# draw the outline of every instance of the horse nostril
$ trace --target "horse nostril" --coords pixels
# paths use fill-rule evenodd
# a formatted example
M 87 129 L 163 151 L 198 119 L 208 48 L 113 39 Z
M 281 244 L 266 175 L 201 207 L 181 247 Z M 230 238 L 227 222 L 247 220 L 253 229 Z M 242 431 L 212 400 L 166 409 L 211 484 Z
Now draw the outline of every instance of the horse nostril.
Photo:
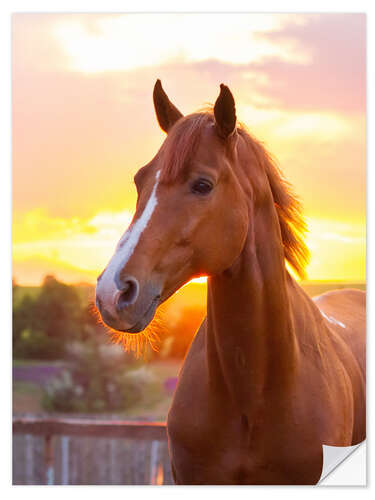
M 127 307 L 135 302 L 138 296 L 139 286 L 137 280 L 133 278 L 127 278 L 123 283 L 120 293 L 117 300 L 117 309 L 120 311 Z

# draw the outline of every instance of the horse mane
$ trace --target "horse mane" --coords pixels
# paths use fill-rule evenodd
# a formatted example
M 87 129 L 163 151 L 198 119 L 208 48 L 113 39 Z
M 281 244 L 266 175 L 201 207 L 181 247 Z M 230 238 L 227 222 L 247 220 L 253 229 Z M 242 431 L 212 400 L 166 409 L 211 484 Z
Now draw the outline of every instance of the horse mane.
M 265 148 L 263 144 L 249 134 L 244 125 L 240 124 L 240 126 L 237 130 L 240 135 L 249 143 L 258 161 L 263 167 L 266 173 L 271 190 L 275 206 L 278 216 L 284 250 L 285 259 L 291 267 L 301 279 L 306 278 L 305 268 L 309 260 L 310 254 L 304 240 L 304 236 L 307 231 L 307 227 L 302 212 L 302 205 L 299 199 L 295 194 L 291 185 L 285 178 L 272 156 Z
M 237 129 L 238 133 L 252 149 L 259 163 L 264 169 L 268 179 L 279 221 L 285 258 L 287 262 L 300 278 L 305 278 L 305 267 L 309 259 L 309 251 L 304 240 L 304 236 L 307 230 L 306 224 L 302 214 L 302 207 L 300 201 L 294 193 L 291 185 L 285 178 L 271 155 L 260 142 L 251 135 L 243 124 L 239 123 Z M 171 130 L 163 146 L 164 159 L 159 182 L 166 183 L 173 182 L 187 171 L 196 152 L 203 129 L 210 124 L 214 124 L 214 119 L 212 106 L 180 119 Z

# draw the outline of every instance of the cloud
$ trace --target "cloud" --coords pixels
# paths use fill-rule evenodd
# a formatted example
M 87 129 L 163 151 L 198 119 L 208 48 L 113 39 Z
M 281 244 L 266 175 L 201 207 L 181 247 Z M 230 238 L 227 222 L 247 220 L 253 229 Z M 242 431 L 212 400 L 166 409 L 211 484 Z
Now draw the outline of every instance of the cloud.
M 304 16 L 248 14 L 133 14 L 113 16 L 103 16 L 93 21 L 85 16 L 76 16 L 55 21 L 52 31 L 53 37 L 58 40 L 69 62 L 68 69 L 89 73 L 105 71 L 132 70 L 149 66 L 159 66 L 175 60 L 190 62 L 214 59 L 240 64 L 246 64 L 260 59 L 265 56 L 276 56 L 283 60 L 305 61 L 306 57 L 290 40 L 285 40 L 277 44 L 271 43 L 265 38 L 257 37 L 257 32 L 267 32 L 271 30 L 281 28 L 286 24 L 303 24 Z
M 12 269 L 13 275 L 16 282 L 20 282 L 23 285 L 40 285 L 43 279 L 47 275 L 54 275 L 58 280 L 69 283 L 79 283 L 81 282 L 94 283 L 98 273 L 95 271 L 83 270 L 71 264 L 61 261 L 43 256 L 31 255 L 24 259 L 14 260 Z
M 303 50 L 310 54 L 309 64 L 305 65 L 283 60 L 274 56 L 262 61 L 253 63 L 250 68 L 255 73 L 260 72 L 264 74 L 265 78 L 262 84 L 256 84 L 257 90 L 272 96 L 273 106 L 303 110 L 316 109 L 334 110 L 342 112 L 365 112 L 366 72 L 366 19 L 365 14 L 316 14 L 308 16 L 308 21 L 303 25 L 288 25 L 279 30 L 264 33 L 259 36 L 275 44 L 283 43 L 287 40 L 292 40 Z
M 114 251 L 118 241 L 131 222 L 132 214 L 127 211 L 98 213 L 94 217 L 87 219 L 76 217 L 70 219 L 50 216 L 43 210 L 38 209 L 28 212 L 24 216 L 15 216 L 13 230 L 13 259 L 15 263 L 25 262 L 34 259 L 45 259 L 49 262 L 56 261 L 57 265 L 73 266 L 75 270 L 79 270 L 90 273 L 98 273 L 107 263 Z
M 43 202 L 52 214 L 69 217 L 77 213 L 88 216 L 100 211 L 121 209 L 135 205 L 135 193 L 132 178 L 136 171 L 153 157 L 164 138 L 155 121 L 152 100 L 152 89 L 156 78 L 161 78 L 170 97 L 184 113 L 189 113 L 208 101 L 215 102 L 220 82 L 228 83 L 236 97 L 239 118 L 244 121 L 269 144 L 270 150 L 277 154 L 282 135 L 286 150 L 294 144 L 296 153 L 310 143 L 311 164 L 317 164 L 313 157 L 320 155 L 319 128 L 322 142 L 330 140 L 338 159 L 333 163 L 340 163 L 343 156 L 339 142 L 345 136 L 344 152 L 364 134 L 364 126 L 349 139 L 346 133 L 348 113 L 363 111 L 364 91 L 364 16 L 340 14 L 280 16 L 218 16 L 217 27 L 211 15 L 168 16 L 70 15 L 35 15 L 14 15 L 13 42 L 13 99 L 14 203 L 18 210 L 27 211 Z M 69 26 L 78 24 L 84 36 L 115 45 L 121 50 L 121 42 L 128 44 L 136 40 L 147 47 L 147 57 L 154 58 L 151 66 L 124 71 L 120 69 L 87 74 L 69 69 L 71 61 L 62 43 L 53 33 L 57 26 Z M 151 47 L 145 28 L 153 21 L 155 29 L 164 33 L 170 24 L 177 28 L 194 30 L 208 39 L 197 52 L 194 43 L 181 32 L 172 45 L 184 46 L 189 57 L 172 58 L 159 56 L 157 39 Z M 246 39 L 246 32 L 261 43 L 256 59 L 249 64 L 252 57 L 252 38 Z M 272 60 L 262 44 L 274 47 Z M 298 53 L 309 59 L 308 65 L 293 55 Z M 288 56 L 289 44 L 296 48 Z M 322 162 L 322 169 L 327 170 L 327 162 Z M 237 26 L 227 20 L 236 19 Z

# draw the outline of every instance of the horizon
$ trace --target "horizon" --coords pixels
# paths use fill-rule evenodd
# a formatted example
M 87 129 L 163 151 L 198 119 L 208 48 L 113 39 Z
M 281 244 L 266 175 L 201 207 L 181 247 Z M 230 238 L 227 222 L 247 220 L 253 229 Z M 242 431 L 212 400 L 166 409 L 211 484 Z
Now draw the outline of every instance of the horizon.
M 300 286 L 311 284 L 351 284 L 366 285 L 368 281 L 364 280 L 307 280 L 296 280 Z M 64 284 L 71 286 L 82 287 L 86 286 L 89 287 L 95 287 L 97 283 L 91 282 L 68 282 L 57 279 L 56 276 L 50 275 Z M 40 288 L 43 284 L 43 280 L 49 275 L 45 275 L 42 279 L 39 284 L 31 284 L 23 282 L 19 282 L 14 276 L 13 279 L 14 283 L 18 286 L 26 288 Z M 178 291 L 187 286 L 192 285 L 200 285 L 207 286 L 207 281 L 191 280 L 185 284 L 176 291 Z

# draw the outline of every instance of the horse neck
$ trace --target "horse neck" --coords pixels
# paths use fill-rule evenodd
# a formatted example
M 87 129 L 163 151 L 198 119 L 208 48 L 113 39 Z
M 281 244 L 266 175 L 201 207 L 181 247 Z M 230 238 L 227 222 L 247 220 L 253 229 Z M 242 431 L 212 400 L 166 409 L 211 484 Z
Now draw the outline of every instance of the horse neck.
M 293 379 L 293 369 L 296 365 L 297 351 L 287 289 L 287 274 L 285 269 L 284 256 L 277 214 L 272 201 L 266 209 L 252 217 L 253 221 L 252 228 L 249 232 L 241 255 L 231 267 L 221 274 L 210 278 L 208 282 L 206 351 L 210 382 L 217 392 L 229 393 L 240 407 L 251 404 L 261 397 L 264 391 L 280 393 L 281 386 L 287 387 Z

